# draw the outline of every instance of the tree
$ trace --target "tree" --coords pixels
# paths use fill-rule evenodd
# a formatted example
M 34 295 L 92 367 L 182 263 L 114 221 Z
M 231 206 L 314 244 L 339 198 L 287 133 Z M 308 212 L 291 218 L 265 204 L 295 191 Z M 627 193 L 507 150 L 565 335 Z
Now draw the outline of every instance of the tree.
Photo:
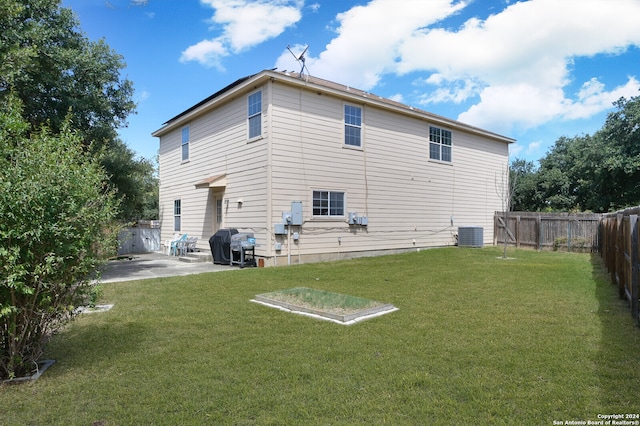
M 539 211 L 542 207 L 542 202 L 538 188 L 538 176 L 534 163 L 521 159 L 516 158 L 512 162 L 510 168 L 510 181 L 514 182 L 513 192 L 511 202 L 513 211 Z
M 144 211 L 140 206 L 149 204 L 143 197 L 148 191 L 148 186 L 154 175 L 154 167 L 147 159 L 137 160 L 135 155 L 117 136 L 117 129 L 127 125 L 127 117 L 135 111 L 132 82 L 121 77 L 120 72 L 125 66 L 123 57 L 114 51 L 102 40 L 95 42 L 88 40 L 79 29 L 79 24 L 71 9 L 60 7 L 60 0 L 0 0 L 0 101 L 11 95 L 21 99 L 23 117 L 35 132 L 44 124 L 55 134 L 61 131 L 68 118 L 83 143 L 85 148 L 100 158 L 123 205 L 121 220 L 140 219 Z
M 495 178 L 496 191 L 502 202 L 502 210 L 504 213 L 504 225 L 505 231 L 504 235 L 503 258 L 507 259 L 507 250 L 508 242 L 512 235 L 512 234 L 509 228 L 510 224 L 510 213 L 512 209 L 512 202 L 518 177 L 517 173 L 512 173 L 507 162 L 507 168 L 500 171 L 500 175 Z
M 603 127 L 598 133 L 606 146 L 605 157 L 603 161 L 604 170 L 606 171 L 607 185 L 602 188 L 612 195 L 611 206 L 617 209 L 640 204 L 640 95 L 629 99 L 622 98 L 614 104 L 618 110 L 609 114 Z
M 10 96 L 0 103 L 0 215 L 0 379 L 19 377 L 30 374 L 41 354 L 48 337 L 74 315 L 76 308 L 84 302 L 91 287 L 90 279 L 99 263 L 115 248 L 114 233 L 108 230 L 117 212 L 117 203 L 113 193 L 107 186 L 107 175 L 96 159 L 85 151 L 81 137 L 70 129 L 69 122 L 62 122 L 59 133 L 54 134 L 47 128 L 32 129 L 21 117 L 20 102 Z
M 138 219 L 146 219 L 150 220 L 158 218 L 158 180 L 155 174 L 154 164 L 148 159 L 135 159 L 135 154 L 123 143 L 118 139 L 110 143 L 107 153 L 101 161 L 105 168 L 111 174 L 110 179 L 113 186 L 118 189 L 118 195 L 121 210 L 118 217 L 124 221 L 134 221 Z
M 4 15 L 0 25 L 0 98 L 9 94 L 19 97 L 23 104 L 23 115 L 35 130 L 45 123 L 55 134 L 59 131 L 70 111 L 72 124 L 87 145 L 91 143 L 97 151 L 116 137 L 117 129 L 126 125 L 126 119 L 136 108 L 132 100 L 133 86 L 129 80 L 120 78 L 120 70 L 126 67 L 123 58 L 108 47 L 104 41 L 90 42 L 78 29 L 79 23 L 70 9 L 60 7 L 60 0 L 0 0 L 0 12 Z
M 530 174 L 526 162 L 514 162 L 515 166 L 525 170 L 525 179 L 520 179 L 514 195 L 513 202 L 519 209 L 536 210 L 585 211 L 606 212 L 640 204 L 640 95 L 627 100 L 623 98 L 614 103 L 618 110 L 609 114 L 603 127 L 592 135 L 559 138 L 552 148 L 540 162 L 539 169 Z
M 576 205 L 576 201 L 574 181 L 571 177 L 571 170 L 576 160 L 575 138 L 561 137 L 556 142 L 549 153 L 544 158 L 540 160 L 540 167 L 538 171 L 538 190 L 543 201 L 543 210 L 560 211 L 569 211 Z

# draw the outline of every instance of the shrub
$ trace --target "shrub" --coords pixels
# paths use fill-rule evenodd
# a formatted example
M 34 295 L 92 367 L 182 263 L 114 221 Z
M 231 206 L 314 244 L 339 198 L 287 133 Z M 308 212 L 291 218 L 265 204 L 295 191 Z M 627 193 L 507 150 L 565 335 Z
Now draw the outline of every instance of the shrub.
M 558 251 L 559 249 L 563 249 L 573 251 L 583 252 L 590 246 L 586 238 L 580 237 L 575 237 L 570 240 L 566 237 L 561 237 L 555 238 L 553 248 L 554 251 Z
M 117 207 L 113 194 L 105 185 L 107 176 L 96 160 L 86 153 L 80 140 L 66 123 L 59 135 L 53 135 L 46 127 L 32 132 L 20 117 L 20 109 L 17 102 L 9 100 L 0 113 L 0 380 L 30 375 L 42 353 L 48 337 L 73 316 L 75 308 L 85 303 L 92 286 L 92 275 L 114 243 L 106 231 L 113 222 Z

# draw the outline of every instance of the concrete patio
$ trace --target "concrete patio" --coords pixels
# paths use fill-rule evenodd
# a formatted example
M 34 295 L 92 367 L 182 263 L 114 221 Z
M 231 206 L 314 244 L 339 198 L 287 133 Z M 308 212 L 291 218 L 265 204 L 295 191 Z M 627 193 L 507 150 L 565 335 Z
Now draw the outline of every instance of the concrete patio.
M 197 260 L 197 259 L 190 260 L 174 256 L 169 256 L 160 252 L 132 254 L 121 256 L 116 260 L 112 260 L 108 262 L 101 275 L 100 283 L 105 283 L 126 281 L 175 276 L 180 276 L 210 272 L 214 272 L 228 270 L 239 270 L 239 268 L 226 265 L 213 264 L 210 254 L 204 259 Z

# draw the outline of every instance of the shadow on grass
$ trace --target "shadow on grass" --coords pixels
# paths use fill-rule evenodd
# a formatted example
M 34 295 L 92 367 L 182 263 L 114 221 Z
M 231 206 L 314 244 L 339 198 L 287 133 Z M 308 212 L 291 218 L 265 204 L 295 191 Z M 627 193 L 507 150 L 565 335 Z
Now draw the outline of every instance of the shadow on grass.
M 640 330 L 635 325 L 629 307 L 628 301 L 620 298 L 617 286 L 611 284 L 611 278 L 599 254 L 595 253 L 591 255 L 592 274 L 595 285 L 595 293 L 598 304 L 597 314 L 599 318 L 602 330 L 602 335 L 599 349 L 596 354 L 595 365 L 601 394 L 600 399 L 603 409 L 607 409 L 613 412 L 627 412 L 634 406 L 637 396 L 637 390 L 640 386 L 640 370 L 638 366 L 638 358 L 640 351 Z M 622 401 L 628 401 L 628 405 L 620 405 Z
M 139 357 L 145 350 L 145 342 L 149 337 L 149 330 L 144 325 L 137 322 L 120 322 L 116 321 L 88 320 L 82 317 L 82 321 L 77 321 L 57 336 L 49 343 L 46 356 L 55 360 L 60 367 L 82 370 L 110 363 L 115 357 Z

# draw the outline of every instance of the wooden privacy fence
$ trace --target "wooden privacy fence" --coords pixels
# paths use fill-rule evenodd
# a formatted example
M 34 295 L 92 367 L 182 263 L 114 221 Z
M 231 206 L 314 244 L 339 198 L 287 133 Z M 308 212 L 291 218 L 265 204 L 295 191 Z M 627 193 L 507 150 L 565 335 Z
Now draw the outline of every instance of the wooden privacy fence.
M 505 212 L 496 212 L 494 216 L 494 245 L 502 245 L 506 241 L 508 245 L 512 246 L 530 248 L 541 250 L 554 250 L 588 252 L 598 252 L 599 240 L 598 228 L 602 215 L 582 213 L 574 214 L 568 213 L 516 212 L 508 212 L 508 221 Z
M 639 272 L 640 262 L 639 249 L 640 245 L 638 215 L 640 215 L 640 206 L 604 216 L 601 225 L 602 242 L 600 251 L 604 262 L 611 276 L 612 283 L 618 287 L 620 297 L 629 301 L 632 315 L 636 325 L 640 327 L 639 300 Z

